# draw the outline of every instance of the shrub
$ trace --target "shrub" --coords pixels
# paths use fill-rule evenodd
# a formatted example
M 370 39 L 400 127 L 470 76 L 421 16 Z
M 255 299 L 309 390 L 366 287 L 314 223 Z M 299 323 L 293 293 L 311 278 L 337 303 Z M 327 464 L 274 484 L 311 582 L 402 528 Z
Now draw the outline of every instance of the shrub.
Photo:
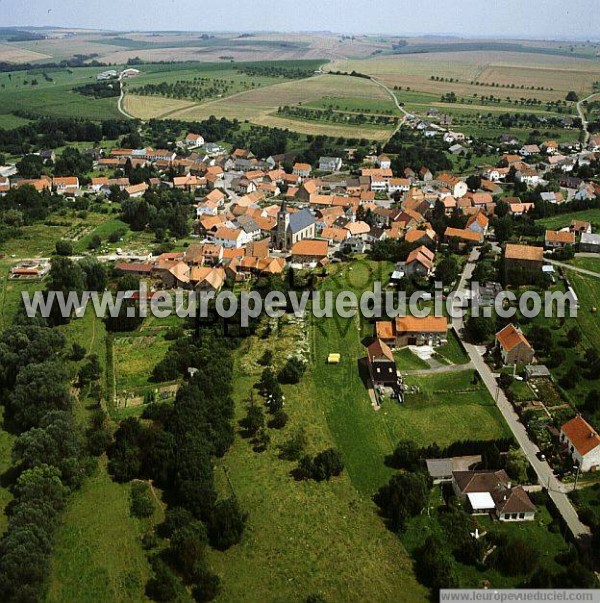
M 60 240 L 55 243 L 55 248 L 57 255 L 65 256 L 69 256 L 73 255 L 73 246 L 72 242 L 64 240 Z
M 130 509 L 132 515 L 139 518 L 150 517 L 154 512 L 154 505 L 148 484 L 140 482 L 135 482 L 131 484 Z
M 280 372 L 278 378 L 281 383 L 296 384 L 300 381 L 306 369 L 306 363 L 301 359 L 297 357 L 291 357 L 287 362 Z

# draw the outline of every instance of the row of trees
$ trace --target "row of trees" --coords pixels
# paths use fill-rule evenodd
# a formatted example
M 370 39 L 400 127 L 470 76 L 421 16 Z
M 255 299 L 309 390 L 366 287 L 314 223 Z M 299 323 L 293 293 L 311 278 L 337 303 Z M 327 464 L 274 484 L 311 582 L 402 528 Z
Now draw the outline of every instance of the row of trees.
M 132 132 L 136 132 L 137 124 L 134 120 L 104 120 L 99 122 L 74 118 L 41 117 L 24 111 L 17 111 L 18 116 L 33 120 L 32 122 L 11 130 L 0 129 L 0 151 L 17 155 L 27 154 L 34 150 L 45 148 L 52 149 L 64 146 L 69 142 L 84 142 L 97 143 L 105 139 L 115 139 Z
M 173 346 L 174 366 L 179 376 L 194 373 L 178 391 L 174 405 L 151 404 L 141 420 L 129 418 L 121 422 L 109 451 L 109 470 L 115 480 L 122 482 L 138 479 L 150 480 L 168 492 L 169 507 L 165 523 L 158 531 L 158 536 L 168 539 L 168 547 L 161 553 L 159 545 L 151 547 L 154 575 L 147 586 L 147 594 L 156 600 L 167 601 L 176 599 L 179 586 L 176 575 L 192 590 L 195 601 L 209 601 L 218 593 L 218 578 L 209 571 L 206 559 L 207 545 L 223 551 L 240 541 L 247 516 L 240 509 L 235 497 L 218 500 L 213 473 L 213 459 L 224 455 L 233 440 L 233 412 L 232 389 L 233 367 L 229 342 L 214 332 L 204 332 L 200 341 L 184 337 Z
M 5 330 L 0 337 L 0 387 L 5 403 L 6 420 L 5 425 L 17 435 L 12 451 L 14 482 L 12 489 L 14 497 L 8 512 L 8 527 L 0 544 L 0 598 L 4 601 L 35 601 L 43 599 L 50 566 L 53 536 L 58 516 L 65 506 L 69 493 L 80 486 L 83 480 L 93 469 L 95 462 L 88 450 L 86 437 L 72 415 L 73 400 L 70 385 L 73 375 L 69 368 L 72 351 L 65 349 L 65 338 L 59 333 L 36 322 L 29 321 L 25 326 L 18 324 Z

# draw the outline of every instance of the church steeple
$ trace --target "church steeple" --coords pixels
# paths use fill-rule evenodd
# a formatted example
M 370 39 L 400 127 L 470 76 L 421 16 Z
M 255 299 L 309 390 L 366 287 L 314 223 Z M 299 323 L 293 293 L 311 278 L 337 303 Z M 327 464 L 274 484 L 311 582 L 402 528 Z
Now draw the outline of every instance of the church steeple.
M 287 236 L 290 218 L 288 213 L 286 200 L 284 198 L 280 210 L 277 215 L 276 247 L 281 250 L 286 250 L 287 246 Z

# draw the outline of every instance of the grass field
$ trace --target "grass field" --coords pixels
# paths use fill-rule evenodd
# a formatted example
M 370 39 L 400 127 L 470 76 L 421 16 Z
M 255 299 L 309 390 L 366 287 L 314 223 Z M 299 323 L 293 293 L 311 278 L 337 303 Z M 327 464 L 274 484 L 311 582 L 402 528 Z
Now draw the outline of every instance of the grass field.
M 320 75 L 306 80 L 291 81 L 236 94 L 225 98 L 191 106 L 184 101 L 174 102 L 174 99 L 150 98 L 127 94 L 125 100 L 125 109 L 133 115 L 146 118 L 153 117 L 168 117 L 185 120 L 203 120 L 212 115 L 249 121 L 256 124 L 290 129 L 306 134 L 324 134 L 332 136 L 348 136 L 350 131 L 353 137 L 377 140 L 384 140 L 391 134 L 392 128 L 385 130 L 368 126 L 360 127 L 352 127 L 316 122 L 301 121 L 278 116 L 276 112 L 279 107 L 287 105 L 291 106 L 318 101 L 328 97 L 350 97 L 359 102 L 389 102 L 389 95 L 375 84 L 365 79 L 342 76 Z
M 152 371 L 158 362 L 164 358 L 171 343 L 165 340 L 163 333 L 151 334 L 145 330 L 140 332 L 119 334 L 114 337 L 113 352 L 116 376 L 116 390 L 119 395 L 135 393 L 137 395 L 157 386 L 149 381 Z
M 295 481 L 290 474 L 296 463 L 279 459 L 276 446 L 287 439 L 301 426 L 305 428 L 309 443 L 306 451 L 313 454 L 326 448 L 339 445 L 325 416 L 317 385 L 311 374 L 306 374 L 298 386 L 285 386 L 286 410 L 290 417 L 288 425 L 281 431 L 269 430 L 272 440 L 269 449 L 262 453 L 254 453 L 249 442 L 237 437 L 232 448 L 223 459 L 217 460 L 216 478 L 223 497 L 234 493 L 249 516 L 242 543 L 223 554 L 212 550 L 209 555 L 210 566 L 222 577 L 222 592 L 217 600 L 221 602 L 244 601 L 255 603 L 266 601 L 302 601 L 311 593 L 320 593 L 329 601 L 424 601 L 426 591 L 416 583 L 408 556 L 396 536 L 387 531 L 370 498 L 358 493 L 347 471 L 328 482 Z M 244 403 L 263 369 L 255 365 L 257 345 L 260 351 L 271 342 L 277 347 L 276 360 L 286 356 L 280 342 L 282 338 L 292 346 L 298 342 L 286 328 L 272 339 L 251 338 L 236 355 L 235 397 L 237 420 L 245 415 Z
M 572 220 L 586 221 L 591 223 L 595 232 L 600 226 L 600 209 L 591 209 L 588 210 L 562 214 L 538 220 L 535 222 L 549 229 L 557 230 L 569 226 Z
M 84 251 L 93 232 L 98 228 L 101 235 L 108 235 L 117 225 L 110 214 L 106 214 L 89 211 L 82 217 L 74 211 L 68 211 L 63 214 L 54 213 L 49 218 L 48 223 L 37 222 L 31 226 L 25 226 L 21 228 L 21 236 L 9 240 L 3 244 L 3 253 L 14 255 L 18 258 L 47 257 L 55 251 L 55 245 L 57 241 L 64 238 L 73 241 L 76 251 Z M 107 222 L 108 226 L 102 226 Z
M 433 46 L 427 54 L 377 56 L 371 59 L 336 61 L 330 68 L 346 71 L 354 70 L 376 76 L 387 84 L 438 95 L 453 91 L 459 96 L 470 97 L 475 93 L 515 98 L 537 98 L 543 101 L 552 100 L 563 100 L 570 89 L 582 95 L 592 92 L 592 84 L 600 78 L 600 65 L 589 59 L 540 54 L 512 52 L 468 51 L 447 53 L 436 52 Z M 431 75 L 455 80 L 453 82 L 431 81 Z M 521 86 L 537 88 L 541 87 L 553 90 L 521 90 Z M 489 84 L 500 84 L 499 88 Z M 477 81 L 480 85 L 470 83 Z
M 71 498 L 57 533 L 53 556 L 49 591 L 47 599 L 49 603 L 69 601 L 92 602 L 103 601 L 136 602 L 145 600 L 144 586 L 151 573 L 140 541 L 143 531 L 143 524 L 129 515 L 129 485 L 113 483 L 106 471 L 104 460 L 101 465 L 93 476 L 87 479 L 80 491 L 75 492 Z
M 53 81 L 47 81 L 42 73 L 28 73 L 24 71 L 0 74 L 0 115 L 11 114 L 15 110 L 29 111 L 36 114 L 58 117 L 77 117 L 91 119 L 123 119 L 122 115 L 117 111 L 117 98 L 96 99 L 73 92 L 73 87 L 96 81 L 95 76 L 103 69 L 85 67 L 69 69 L 48 71 L 47 74 Z M 37 85 L 31 85 L 34 80 Z

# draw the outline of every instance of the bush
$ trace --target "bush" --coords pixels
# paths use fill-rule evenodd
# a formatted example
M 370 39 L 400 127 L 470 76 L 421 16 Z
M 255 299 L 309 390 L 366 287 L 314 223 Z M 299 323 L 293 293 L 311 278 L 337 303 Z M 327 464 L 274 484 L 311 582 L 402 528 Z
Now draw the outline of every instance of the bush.
M 99 248 L 101 246 L 102 242 L 100 237 L 96 234 L 97 235 L 93 235 L 88 243 L 87 247 L 91 250 L 95 250 Z
M 82 346 L 75 341 L 72 345 L 71 351 L 70 358 L 75 361 L 80 361 L 85 357 L 87 352 L 86 348 Z
M 281 383 L 291 384 L 295 384 L 299 383 L 306 369 L 306 363 L 301 359 L 297 357 L 291 357 L 287 362 L 280 372 L 278 378 Z
M 305 430 L 301 427 L 285 442 L 279 446 L 280 452 L 280 458 L 287 460 L 294 461 L 299 460 L 307 444 L 307 438 Z
M 55 248 L 57 255 L 64 256 L 69 256 L 73 255 L 73 246 L 72 242 L 64 240 L 60 240 L 55 243 Z
M 337 450 L 331 448 L 317 454 L 314 458 L 307 456 L 302 457 L 298 467 L 300 476 L 305 479 L 312 479 L 319 481 L 329 480 L 331 477 L 340 475 L 344 468 L 344 466 L 341 455 Z
M 386 460 L 388 465 L 396 469 L 402 469 L 411 470 L 415 469 L 418 465 L 421 457 L 420 452 L 413 440 L 400 440 L 393 453 Z
M 130 511 L 132 515 L 139 518 L 150 517 L 154 512 L 154 503 L 150 492 L 150 488 L 148 484 L 140 482 L 135 482 L 131 484 L 130 507 Z
M 166 602 L 176 600 L 178 593 L 178 581 L 176 576 L 166 563 L 156 556 L 151 562 L 154 575 L 148 582 L 145 589 L 146 595 L 152 600 L 160 602 Z
M 490 563 L 503 574 L 509 576 L 516 576 L 530 574 L 536 568 L 537 562 L 537 556 L 534 547 L 527 541 L 519 537 L 517 537 L 498 547 L 490 557 Z
M 273 418 L 269 421 L 268 426 L 274 429 L 281 429 L 285 427 L 289 419 L 289 417 L 287 413 L 281 409 L 273 413 Z
M 272 364 L 273 357 L 273 353 L 272 350 L 266 350 L 262 356 L 259 360 L 258 363 L 263 366 L 268 366 Z
M 209 540 L 212 546 L 217 549 L 223 551 L 240 542 L 248 515 L 241 511 L 236 500 L 231 498 L 219 502 L 215 505 L 210 515 L 207 527 Z

